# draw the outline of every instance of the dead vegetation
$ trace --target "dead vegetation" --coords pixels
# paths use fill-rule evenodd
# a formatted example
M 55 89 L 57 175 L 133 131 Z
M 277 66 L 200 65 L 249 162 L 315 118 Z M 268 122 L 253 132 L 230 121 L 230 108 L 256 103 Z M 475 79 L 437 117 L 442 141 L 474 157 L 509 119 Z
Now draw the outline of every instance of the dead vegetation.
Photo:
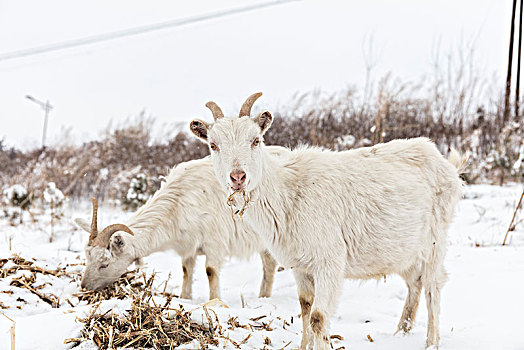
M 117 288 L 115 297 L 120 298 L 124 297 L 132 300 L 130 309 L 123 314 L 116 314 L 109 310 L 105 312 L 99 312 L 99 303 L 95 305 L 87 317 L 77 320 L 85 325 L 79 338 L 66 339 L 65 343 L 79 343 L 85 340 L 92 340 L 99 349 L 126 348 L 140 348 L 171 349 L 175 347 L 196 340 L 202 349 L 209 345 L 218 345 L 215 333 L 216 327 L 210 318 L 207 325 L 197 323 L 191 320 L 191 312 L 185 310 L 181 304 L 178 308 L 171 306 L 172 296 L 168 294 L 163 304 L 157 305 L 153 297 L 156 293 L 153 288 L 154 274 L 143 283 L 129 283 L 127 289 Z
M 44 293 L 40 291 L 46 286 L 46 284 L 37 284 L 37 274 L 50 275 L 60 278 L 65 276 L 73 278 L 70 274 L 66 273 L 64 268 L 58 268 L 55 270 L 49 269 L 49 270 L 35 265 L 33 261 L 28 260 L 17 255 L 13 255 L 12 257 L 5 259 L 0 259 L 0 279 L 16 275 L 10 282 L 10 286 L 26 289 L 54 308 L 60 307 L 61 303 L 60 299 L 55 295 L 51 293 Z M 13 290 L 2 290 L 1 293 L 13 295 Z M 9 307 L 11 306 L 0 303 L 0 308 L 5 309 L 11 308 Z M 25 271 L 30 272 L 27 274 L 19 274 L 20 271 Z M 5 267 L 8 262 L 13 263 L 6 267 Z
M 451 147 L 471 152 L 471 161 L 468 168 L 467 181 L 502 183 L 508 181 L 521 181 L 524 177 L 524 114 L 512 115 L 508 120 L 504 120 L 503 89 L 496 90 L 497 83 L 481 77 L 484 73 L 475 66 L 472 55 L 467 55 L 449 68 L 435 66 L 435 74 L 420 82 L 403 82 L 388 76 L 376 82 L 371 81 L 365 92 L 349 88 L 329 94 L 316 91 L 297 95 L 283 105 L 271 108 L 275 116 L 274 125 L 265 136 L 266 144 L 293 147 L 304 144 L 336 150 L 345 150 L 400 138 L 424 136 L 433 140 L 444 154 Z M 99 199 L 123 200 L 134 177 L 144 173 L 148 195 L 159 189 L 162 176 L 173 166 L 181 162 L 204 157 L 208 154 L 207 148 L 184 130 L 174 133 L 171 138 L 159 141 L 153 137 L 154 120 L 143 115 L 115 128 L 109 128 L 99 140 L 87 142 L 81 145 L 65 145 L 29 151 L 9 148 L 0 140 L 0 190 L 15 184 L 21 184 L 37 198 L 49 182 L 53 182 L 67 197 L 75 199 L 94 196 Z
M 16 255 L 0 260 L 0 279 L 12 278 L 8 289 L 0 291 L 20 301 L 22 297 L 16 288 L 27 290 L 54 308 L 93 305 L 88 316 L 76 319 L 84 325 L 79 337 L 66 339 L 64 342 L 74 347 L 85 341 L 92 341 L 100 349 L 127 348 L 140 348 L 171 349 L 177 346 L 196 341 L 202 349 L 209 345 L 228 344 L 240 350 L 256 332 L 264 332 L 264 346 L 274 344 L 267 332 L 272 332 L 277 326 L 285 329 L 293 323 L 293 316 L 289 322 L 277 317 L 282 325 L 275 325 L 274 320 L 265 315 L 252 317 L 246 322 L 241 322 L 237 316 L 231 316 L 226 320 L 220 321 L 217 315 L 210 307 L 217 305 L 227 307 L 224 303 L 216 299 L 202 305 L 203 315 L 201 322 L 195 322 L 191 312 L 181 305 L 173 306 L 173 300 L 179 296 L 166 291 L 168 280 L 154 285 L 156 274 L 148 275 L 134 271 L 129 271 L 111 285 L 99 291 L 82 291 L 72 294 L 70 298 L 59 298 L 56 294 L 41 291 L 47 285 L 53 286 L 51 282 L 37 282 L 39 275 L 53 276 L 58 278 L 79 281 L 81 276 L 79 271 L 70 272 L 67 268 L 79 264 L 72 264 L 54 269 L 48 269 L 38 266 L 36 261 Z M 102 302 L 106 300 L 130 300 L 131 307 L 123 313 L 118 313 L 112 309 L 102 311 Z M 238 340 L 231 336 L 233 331 L 243 329 L 243 335 Z M 0 308 L 8 310 L 11 306 L 0 302 Z M 340 339 L 338 335 L 333 339 Z M 22 309 L 23 305 L 16 308 Z
M 508 122 L 503 123 L 500 99 L 487 99 L 480 105 L 473 105 L 471 101 L 465 108 L 462 100 L 455 102 L 461 106 L 450 107 L 448 102 L 441 95 L 422 97 L 414 85 L 410 89 L 391 82 L 384 82 L 375 100 L 362 101 L 352 89 L 331 94 L 311 93 L 298 96 L 284 107 L 279 107 L 275 112 L 275 125 L 265 136 L 267 144 L 295 147 L 301 144 L 313 145 L 336 150 L 344 150 L 399 138 L 425 136 L 434 140 L 443 152 L 447 152 L 449 147 L 472 153 L 468 182 L 504 182 L 508 180 L 520 181 L 524 175 L 524 165 L 519 169 L 513 167 L 519 156 L 523 156 L 522 136 L 523 114 Z M 108 132 L 102 140 L 89 142 L 79 146 L 62 146 L 25 152 L 17 149 L 8 149 L 0 141 L 0 190 L 18 182 L 37 196 L 50 181 L 55 182 L 67 197 L 80 198 L 95 196 L 101 200 L 107 199 L 120 200 L 125 197 L 131 181 L 138 174 L 145 174 L 148 192 L 153 193 L 159 187 L 162 175 L 166 174 L 171 167 L 181 162 L 206 156 L 208 151 L 201 142 L 195 140 L 185 132 L 180 132 L 167 142 L 155 143 L 151 136 L 152 122 L 148 120 L 139 120 L 133 124 Z
M 122 300 L 128 298 L 131 294 L 145 291 L 151 287 L 147 285 L 149 284 L 144 273 L 140 274 L 136 273 L 139 271 L 136 270 L 132 271 L 128 271 L 116 281 L 105 288 L 96 291 L 86 290 L 73 294 L 73 296 L 77 298 L 79 302 L 85 301 L 88 304 L 94 304 L 104 300 L 115 299 Z M 170 298 L 179 296 L 164 292 L 155 292 L 154 295 L 158 295 L 170 297 Z M 154 280 L 154 275 L 152 277 Z
M 157 290 L 153 286 L 155 274 L 148 278 L 143 274 L 139 276 L 125 276 L 104 291 L 96 292 L 84 292 L 79 298 L 95 304 L 87 317 L 78 319 L 84 326 L 79 337 L 66 339 L 64 343 L 77 345 L 84 341 L 92 341 L 101 349 L 124 348 L 138 348 L 171 349 L 177 346 L 196 341 L 202 349 L 206 348 L 210 345 L 217 346 L 221 340 L 224 344 L 230 344 L 237 349 L 241 349 L 257 331 L 273 331 L 272 320 L 265 321 L 267 315 L 250 318 L 248 323 L 243 323 L 235 316 L 230 316 L 226 322 L 222 323 L 212 309 L 207 308 L 216 305 L 225 306 L 222 302 L 216 299 L 202 305 L 203 315 L 201 322 L 195 322 L 192 318 L 192 313 L 181 305 L 173 306 L 172 302 L 176 295 Z M 106 298 L 131 299 L 131 307 L 123 313 L 119 314 L 114 313 L 112 309 L 104 312 L 100 310 L 100 301 Z M 239 328 L 250 332 L 245 336 L 236 340 L 230 337 L 230 331 L 234 331 Z M 269 346 L 273 341 L 266 335 L 263 342 Z M 283 328 L 290 324 L 284 321 Z

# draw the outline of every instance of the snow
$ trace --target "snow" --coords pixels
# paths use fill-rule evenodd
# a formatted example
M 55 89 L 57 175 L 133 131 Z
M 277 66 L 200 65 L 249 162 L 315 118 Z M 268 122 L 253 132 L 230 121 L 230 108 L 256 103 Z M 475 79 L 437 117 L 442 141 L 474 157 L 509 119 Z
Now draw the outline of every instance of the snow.
M 498 186 L 477 185 L 465 187 L 465 197 L 459 204 L 454 222 L 450 227 L 448 252 L 445 264 L 450 278 L 443 289 L 440 321 L 441 349 L 524 349 L 522 327 L 524 323 L 524 283 L 521 278 L 524 274 L 524 223 L 520 222 L 514 232 L 510 233 L 509 245 L 502 248 L 501 244 L 523 185 Z M 344 339 L 333 341 L 333 349 L 343 346 L 347 349 L 423 349 L 425 342 L 427 314 L 423 295 L 421 301 L 416 325 L 410 335 L 394 335 L 407 292 L 404 282 L 398 276 L 388 276 L 385 281 L 367 282 L 347 280 L 336 312 L 331 320 L 331 334 L 341 335 Z M 300 345 L 301 329 L 300 309 L 291 270 L 277 271 L 272 298 L 257 299 L 259 285 L 262 275 L 261 264 L 257 256 L 247 262 L 233 259 L 226 264 L 221 273 L 222 300 L 229 307 L 211 306 L 224 326 L 230 316 L 237 316 L 240 324 L 255 323 L 249 319 L 265 315 L 258 322 L 271 322 L 272 331 L 256 329 L 242 349 L 257 349 L 261 347 L 266 336 L 271 339 L 273 348 L 281 348 L 291 341 L 286 349 L 296 348 Z M 58 308 L 54 308 L 26 290 L 8 285 L 15 275 L 0 280 L 0 291 L 13 290 L 15 294 L 0 293 L 0 302 L 12 307 L 1 311 L 16 322 L 16 350 L 33 349 L 58 349 L 69 348 L 63 344 L 64 339 L 77 337 L 83 325 L 74 319 L 85 316 L 91 308 L 84 303 L 76 304 L 73 294 L 79 291 L 79 282 L 77 278 L 45 276 L 36 282 L 43 285 L 42 292 L 55 294 L 62 300 L 69 298 L 76 307 L 64 303 Z M 34 223 L 27 219 L 23 226 L 12 227 L 6 219 L 0 219 L 0 257 L 5 258 L 17 253 L 27 259 L 34 258 L 34 265 L 51 269 L 66 267 L 66 272 L 82 271 L 84 258 L 83 248 L 89 235 L 70 224 L 71 217 L 89 217 L 89 203 L 77 203 L 75 208 L 67 201 L 63 219 L 56 226 L 55 239 L 51 244 L 47 238 L 50 228 L 40 222 Z M 160 252 L 144 258 L 146 274 L 157 271 L 156 286 L 162 285 L 172 273 L 165 289 L 176 294 L 181 293 L 181 259 L 172 252 Z M 186 310 L 192 310 L 194 321 L 202 321 L 203 315 L 202 303 L 207 302 L 208 285 L 203 258 L 199 258 L 195 269 L 194 300 L 173 300 L 173 305 L 182 304 Z M 99 212 L 100 226 L 131 215 L 117 208 L 102 206 Z M 130 300 L 108 300 L 101 304 L 99 309 L 122 313 L 129 307 Z M 0 344 L 6 349 L 10 341 L 11 322 L 0 315 Z M 227 332 L 231 339 L 240 342 L 249 334 L 249 330 L 236 328 Z M 93 344 L 86 342 L 75 349 L 95 349 Z M 524 216 L 522 209 L 516 219 L 521 220 Z M 11 251 L 7 243 L 11 238 Z M 230 343 L 225 348 L 235 348 Z
M 350 149 L 354 146 L 356 142 L 356 138 L 352 135 L 345 135 L 336 139 L 335 140 L 335 147 L 334 145 L 335 150 L 341 150 L 339 151 Z
M 57 188 L 55 183 L 54 182 L 50 182 L 47 186 L 43 193 L 44 196 L 44 200 L 47 204 L 60 205 L 64 199 L 64 196 L 62 192 Z
M 515 162 L 512 168 L 516 173 L 518 171 L 522 168 L 524 168 L 523 166 L 524 158 L 524 139 L 519 149 L 519 156 L 517 160 Z

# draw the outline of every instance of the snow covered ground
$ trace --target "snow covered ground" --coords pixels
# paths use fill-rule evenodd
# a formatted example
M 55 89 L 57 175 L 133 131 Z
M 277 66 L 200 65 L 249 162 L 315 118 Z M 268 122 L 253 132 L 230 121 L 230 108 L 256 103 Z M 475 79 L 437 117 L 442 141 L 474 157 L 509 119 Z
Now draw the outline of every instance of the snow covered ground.
M 446 261 L 449 278 L 442 295 L 441 316 L 441 349 L 524 349 L 524 280 L 524 223 L 520 223 L 510 237 L 510 246 L 500 246 L 522 188 L 516 185 L 504 187 L 477 185 L 467 187 L 449 234 L 449 249 Z M 422 299 L 416 326 L 409 336 L 393 335 L 401 312 L 407 291 L 402 279 L 389 275 L 385 281 L 373 282 L 346 281 L 338 309 L 332 320 L 331 334 L 341 335 L 344 340 L 334 340 L 332 348 L 359 349 L 424 349 L 427 311 Z M 255 331 L 242 348 L 262 348 L 265 336 L 271 339 L 273 348 L 296 349 L 300 343 L 301 327 L 300 311 L 291 270 L 277 272 L 272 298 L 262 299 L 256 298 L 261 277 L 261 263 L 256 256 L 248 262 L 232 259 L 222 270 L 222 299 L 230 308 L 212 307 L 224 324 L 230 316 L 237 316 L 240 323 L 254 323 L 248 319 L 266 315 L 260 322 L 271 322 L 270 330 Z M 9 286 L 14 276 L 0 279 L 0 305 L 9 306 L 1 311 L 16 322 L 16 349 L 52 349 L 69 348 L 62 342 L 67 338 L 78 337 L 83 324 L 74 320 L 83 316 L 91 309 L 72 295 L 80 290 L 78 278 L 45 276 L 39 282 L 45 286 L 38 290 L 43 293 L 53 293 L 62 301 L 69 299 L 75 307 L 63 301 L 56 309 L 25 289 Z M 90 211 L 88 202 L 69 204 L 61 223 L 55 226 L 54 240 L 49 244 L 49 224 L 45 216 L 40 216 L 40 222 L 11 227 L 6 219 L 0 219 L 0 258 L 7 258 L 16 253 L 27 259 L 34 258 L 37 266 L 53 269 L 61 265 L 68 274 L 83 270 L 79 263 L 84 261 L 83 249 L 88 237 L 84 232 L 74 228 L 70 221 L 74 216 L 89 217 Z M 180 259 L 172 252 L 154 253 L 145 260 L 147 273 L 158 272 L 157 283 L 162 284 L 172 272 L 166 288 L 176 294 L 180 293 L 182 277 Z M 198 318 L 202 311 L 201 304 L 207 301 L 208 289 L 203 260 L 199 258 L 195 272 L 194 300 L 174 300 L 173 305 L 183 304 L 187 310 L 194 310 L 194 317 Z M 11 322 L 0 313 L 0 349 L 9 349 Z M 99 218 L 100 226 L 126 216 L 117 208 L 104 207 L 100 211 Z M 119 310 L 129 307 L 129 301 L 108 300 L 101 305 L 102 310 L 114 307 Z M 238 342 L 242 341 L 251 331 L 236 327 L 228 336 Z M 84 343 L 76 349 L 94 349 L 94 344 Z M 246 303 L 243 309 L 241 295 Z M 230 342 L 226 348 L 234 348 Z M 518 217 L 524 217 L 522 210 Z

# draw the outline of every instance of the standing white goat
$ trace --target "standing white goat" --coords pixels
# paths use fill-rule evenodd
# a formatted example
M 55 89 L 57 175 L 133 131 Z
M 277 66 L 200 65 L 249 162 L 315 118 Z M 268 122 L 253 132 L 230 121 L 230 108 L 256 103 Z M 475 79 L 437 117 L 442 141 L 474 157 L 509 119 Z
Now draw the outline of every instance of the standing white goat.
M 429 317 L 426 347 L 438 347 L 440 291 L 446 279 L 443 261 L 446 250 L 446 231 L 452 219 L 455 207 L 461 196 L 461 185 L 458 168 L 462 166 L 458 153 L 453 152 L 447 161 L 431 141 L 425 138 L 392 141 L 388 143 L 342 152 L 323 151 L 316 148 L 299 148 L 282 158 L 271 156 L 261 139 L 272 123 L 272 115 L 266 110 L 253 119 L 249 117 L 251 106 L 261 93 L 249 97 L 242 107 L 239 116 L 226 118 L 215 103 L 207 103 L 214 108 L 215 124 L 210 124 L 194 119 L 190 125 L 192 132 L 210 146 L 215 172 L 220 183 L 234 193 L 228 197 L 233 206 L 242 207 L 243 217 L 265 240 L 271 252 L 280 263 L 294 271 L 302 313 L 303 325 L 302 350 L 313 344 L 315 349 L 329 349 L 329 319 L 336 307 L 344 278 L 375 279 L 394 273 L 403 277 L 408 287 L 408 294 L 398 328 L 406 333 L 413 327 L 422 286 L 425 290 Z M 242 191 L 244 200 L 235 194 Z
M 232 213 L 223 200 L 223 190 L 215 177 L 210 159 L 206 158 L 183 163 L 173 168 L 157 192 L 129 220 L 126 225 L 121 224 L 111 225 L 98 234 L 97 225 L 97 201 L 93 199 L 93 214 L 91 226 L 87 220 L 76 218 L 75 222 L 85 230 L 92 233 L 86 248 L 87 266 L 80 286 L 90 289 L 100 289 L 117 280 L 126 270 L 129 265 L 154 252 L 173 248 L 182 258 L 183 270 L 183 281 L 181 297 L 188 299 L 192 298 L 193 271 L 197 255 L 206 255 L 206 271 L 209 281 L 210 299 L 219 298 L 219 271 L 225 260 L 229 257 L 249 258 L 254 252 L 260 252 L 263 264 L 263 277 L 259 297 L 269 297 L 271 293 L 276 263 L 264 246 L 261 239 L 245 224 L 232 218 Z M 275 155 L 287 150 L 280 147 L 271 147 Z

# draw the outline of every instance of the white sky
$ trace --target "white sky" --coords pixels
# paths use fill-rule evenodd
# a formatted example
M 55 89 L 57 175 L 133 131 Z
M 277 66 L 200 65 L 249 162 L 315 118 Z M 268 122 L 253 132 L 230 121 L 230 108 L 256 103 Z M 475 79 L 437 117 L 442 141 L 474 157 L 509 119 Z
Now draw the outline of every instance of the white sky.
M 456 48 L 463 42 L 477 37 L 477 56 L 488 77 L 495 71 L 502 85 L 505 74 L 511 0 L 303 0 L 251 12 L 131 37 L 14 60 L 0 61 L 0 138 L 4 137 L 8 145 L 29 148 L 40 146 L 44 111 L 23 96 L 28 94 L 43 100 L 49 99 L 55 107 L 49 119 L 48 139 L 52 143 L 60 142 L 61 128 L 71 127 L 76 142 L 97 137 L 110 121 L 120 123 L 144 110 L 157 120 L 158 129 L 167 134 L 177 122 L 188 121 L 195 117 L 210 119 L 210 113 L 203 105 L 212 98 L 229 114 L 235 113 L 243 100 L 252 92 L 263 91 L 264 95 L 258 105 L 269 107 L 284 103 L 295 93 L 319 89 L 331 91 L 350 85 L 362 86 L 366 77 L 362 45 L 365 38 L 372 36 L 380 58 L 373 74 L 378 78 L 389 72 L 405 80 L 417 80 L 431 70 L 432 46 L 440 39 L 442 54 Z M 0 54 L 52 43 L 236 7 L 264 1 L 140 1 L 0 0 Z

